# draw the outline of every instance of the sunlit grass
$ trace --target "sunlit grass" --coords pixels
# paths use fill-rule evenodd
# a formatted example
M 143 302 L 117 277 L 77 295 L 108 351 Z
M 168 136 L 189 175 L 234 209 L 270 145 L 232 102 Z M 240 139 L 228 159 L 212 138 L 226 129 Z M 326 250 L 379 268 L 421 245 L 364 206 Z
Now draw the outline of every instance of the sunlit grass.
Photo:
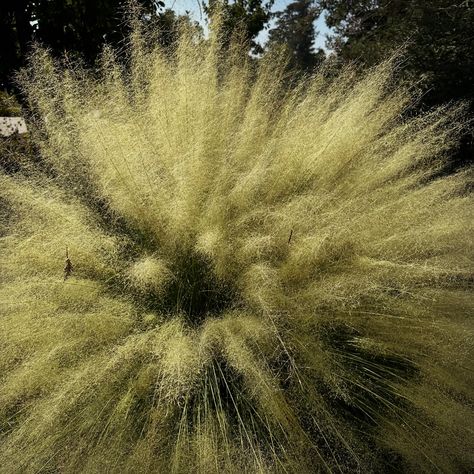
M 256 71 L 238 41 L 227 52 L 220 49 L 218 35 L 205 42 L 184 30 L 175 53 L 169 54 L 133 35 L 129 70 L 121 67 L 109 49 L 105 51 L 99 77 L 81 69 L 60 67 L 43 50 L 36 50 L 22 80 L 37 125 L 33 135 L 42 159 L 14 174 L 0 175 L 1 208 L 0 347 L 0 463 L 2 472 L 192 472 L 466 472 L 474 461 L 472 453 L 472 305 L 472 200 L 468 192 L 470 170 L 442 178 L 442 166 L 462 126 L 462 107 L 447 107 L 409 119 L 410 93 L 393 85 L 393 60 L 359 78 L 349 69 L 332 79 L 322 71 L 288 91 L 284 62 L 276 55 L 263 60 Z M 73 267 L 65 275 L 66 247 Z

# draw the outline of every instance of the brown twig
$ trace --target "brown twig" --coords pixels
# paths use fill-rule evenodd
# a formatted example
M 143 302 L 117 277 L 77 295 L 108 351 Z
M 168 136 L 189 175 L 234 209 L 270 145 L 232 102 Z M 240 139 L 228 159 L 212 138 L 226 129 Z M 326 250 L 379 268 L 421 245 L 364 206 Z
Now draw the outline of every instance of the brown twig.
M 68 248 L 66 245 L 66 257 L 64 271 L 64 281 L 68 280 L 67 279 L 71 274 L 73 270 L 73 266 L 68 254 Z

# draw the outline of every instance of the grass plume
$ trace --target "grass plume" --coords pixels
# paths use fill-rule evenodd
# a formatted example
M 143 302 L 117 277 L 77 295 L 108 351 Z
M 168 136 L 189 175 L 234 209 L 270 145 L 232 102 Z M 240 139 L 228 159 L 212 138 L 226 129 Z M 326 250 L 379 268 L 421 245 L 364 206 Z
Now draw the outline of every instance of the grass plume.
M 443 177 L 442 165 L 463 126 L 462 107 L 446 107 L 410 118 L 410 93 L 392 83 L 393 60 L 357 78 L 349 68 L 331 79 L 323 70 L 288 89 L 284 61 L 276 54 L 263 59 L 256 69 L 237 40 L 224 51 L 216 32 L 206 41 L 183 28 L 177 48 L 171 53 L 144 41 L 138 30 L 133 33 L 129 67 L 123 68 L 109 48 L 104 51 L 99 75 L 54 61 L 45 51 L 37 48 L 22 80 L 35 121 L 33 135 L 42 158 L 20 172 L 0 175 L 1 220 L 0 335 L 0 471 L 5 472 L 229 473 L 236 472 L 466 472 L 473 466 L 472 361 L 472 199 L 469 194 L 470 170 Z M 65 247 L 73 270 L 64 278 Z

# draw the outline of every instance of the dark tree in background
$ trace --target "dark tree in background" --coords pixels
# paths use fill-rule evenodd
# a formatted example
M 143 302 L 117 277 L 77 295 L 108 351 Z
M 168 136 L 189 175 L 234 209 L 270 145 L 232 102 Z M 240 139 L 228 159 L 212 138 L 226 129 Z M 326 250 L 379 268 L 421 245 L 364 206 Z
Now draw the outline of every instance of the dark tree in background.
M 78 54 L 88 65 L 93 64 L 105 41 L 117 47 L 127 34 L 127 26 L 123 20 L 124 12 L 129 2 L 125 0 L 18 0 L 1 0 L 0 5 L 0 88 L 12 89 L 13 85 L 13 72 L 24 64 L 30 42 L 35 40 L 50 48 L 53 54 L 60 55 L 65 51 Z M 165 2 L 152 0 L 136 0 L 144 15 L 151 19 L 163 10 Z
M 0 88 L 11 87 L 11 72 L 23 64 L 23 59 L 27 53 L 28 45 L 32 38 L 33 28 L 29 22 L 33 20 L 32 2 L 25 0 L 2 0 L 0 3 Z
M 114 45 L 118 44 L 124 37 L 126 26 L 122 18 L 128 4 L 127 0 L 74 0 L 70 1 L 58 0 L 38 0 L 34 9 L 35 18 L 38 22 L 34 38 L 46 45 L 56 53 L 61 53 L 65 51 L 73 51 L 78 53 L 88 62 L 94 61 L 101 49 L 104 42 Z M 160 7 L 164 6 L 163 2 L 158 2 L 151 0 L 141 0 L 137 3 L 142 9 L 144 14 L 151 16 L 157 15 Z
M 288 4 L 284 11 L 275 13 L 276 23 L 275 27 L 270 30 L 269 35 L 268 48 L 270 49 L 277 45 L 286 47 L 290 57 L 290 67 L 294 69 L 309 72 L 323 60 L 325 56 L 322 50 L 315 51 L 314 43 L 317 33 L 315 29 L 314 22 L 320 16 L 320 11 L 315 5 L 314 0 L 296 0 Z
M 471 112 L 474 112 L 474 0 L 319 0 L 318 5 L 327 12 L 327 24 L 334 29 L 334 34 L 330 40 L 330 45 L 335 51 L 341 61 L 353 60 L 367 66 L 376 64 L 396 48 L 406 44 L 405 60 L 401 70 L 401 77 L 412 84 L 419 84 L 422 95 L 421 107 L 430 107 L 452 101 L 463 100 L 469 101 Z M 472 159 L 474 152 L 472 132 L 465 135 L 461 149 L 456 159 L 461 164 Z
M 255 40 L 259 33 L 263 30 L 265 26 L 271 18 L 271 9 L 275 0 L 235 0 L 231 2 L 228 0 L 210 0 L 206 3 L 203 3 L 205 13 L 209 16 L 213 14 L 217 8 L 221 8 L 224 16 L 224 30 L 229 38 L 237 27 L 242 29 L 253 53 L 259 53 L 263 52 L 262 48 Z
M 157 40 L 167 49 L 173 48 L 179 38 L 179 26 L 181 23 L 185 23 L 189 26 L 195 29 L 199 36 L 203 36 L 202 28 L 198 22 L 192 20 L 188 14 L 184 15 L 178 15 L 175 11 L 170 8 L 167 8 L 154 18 L 153 22 L 153 26 L 157 26 L 158 34 Z

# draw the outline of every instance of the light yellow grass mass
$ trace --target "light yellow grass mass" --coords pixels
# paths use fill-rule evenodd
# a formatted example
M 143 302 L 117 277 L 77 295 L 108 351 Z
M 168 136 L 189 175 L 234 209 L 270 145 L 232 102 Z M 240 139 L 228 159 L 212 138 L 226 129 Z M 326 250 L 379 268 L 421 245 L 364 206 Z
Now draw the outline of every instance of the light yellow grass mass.
M 134 32 L 129 69 L 123 68 L 106 49 L 99 78 L 81 69 L 60 67 L 43 50 L 37 50 L 22 80 L 36 121 L 34 136 L 43 159 L 13 175 L 0 174 L 0 471 L 7 473 L 153 473 L 466 472 L 473 466 L 472 359 L 472 199 L 469 194 L 470 170 L 446 177 L 440 172 L 462 126 L 462 107 L 448 107 L 413 117 L 406 113 L 411 94 L 393 85 L 393 60 L 359 77 L 348 69 L 333 78 L 323 70 L 288 90 L 284 61 L 276 55 L 263 59 L 257 69 L 238 42 L 224 51 L 216 33 L 207 41 L 183 30 L 176 52 L 162 51 Z M 66 246 L 74 269 L 65 281 L 63 271 Z

